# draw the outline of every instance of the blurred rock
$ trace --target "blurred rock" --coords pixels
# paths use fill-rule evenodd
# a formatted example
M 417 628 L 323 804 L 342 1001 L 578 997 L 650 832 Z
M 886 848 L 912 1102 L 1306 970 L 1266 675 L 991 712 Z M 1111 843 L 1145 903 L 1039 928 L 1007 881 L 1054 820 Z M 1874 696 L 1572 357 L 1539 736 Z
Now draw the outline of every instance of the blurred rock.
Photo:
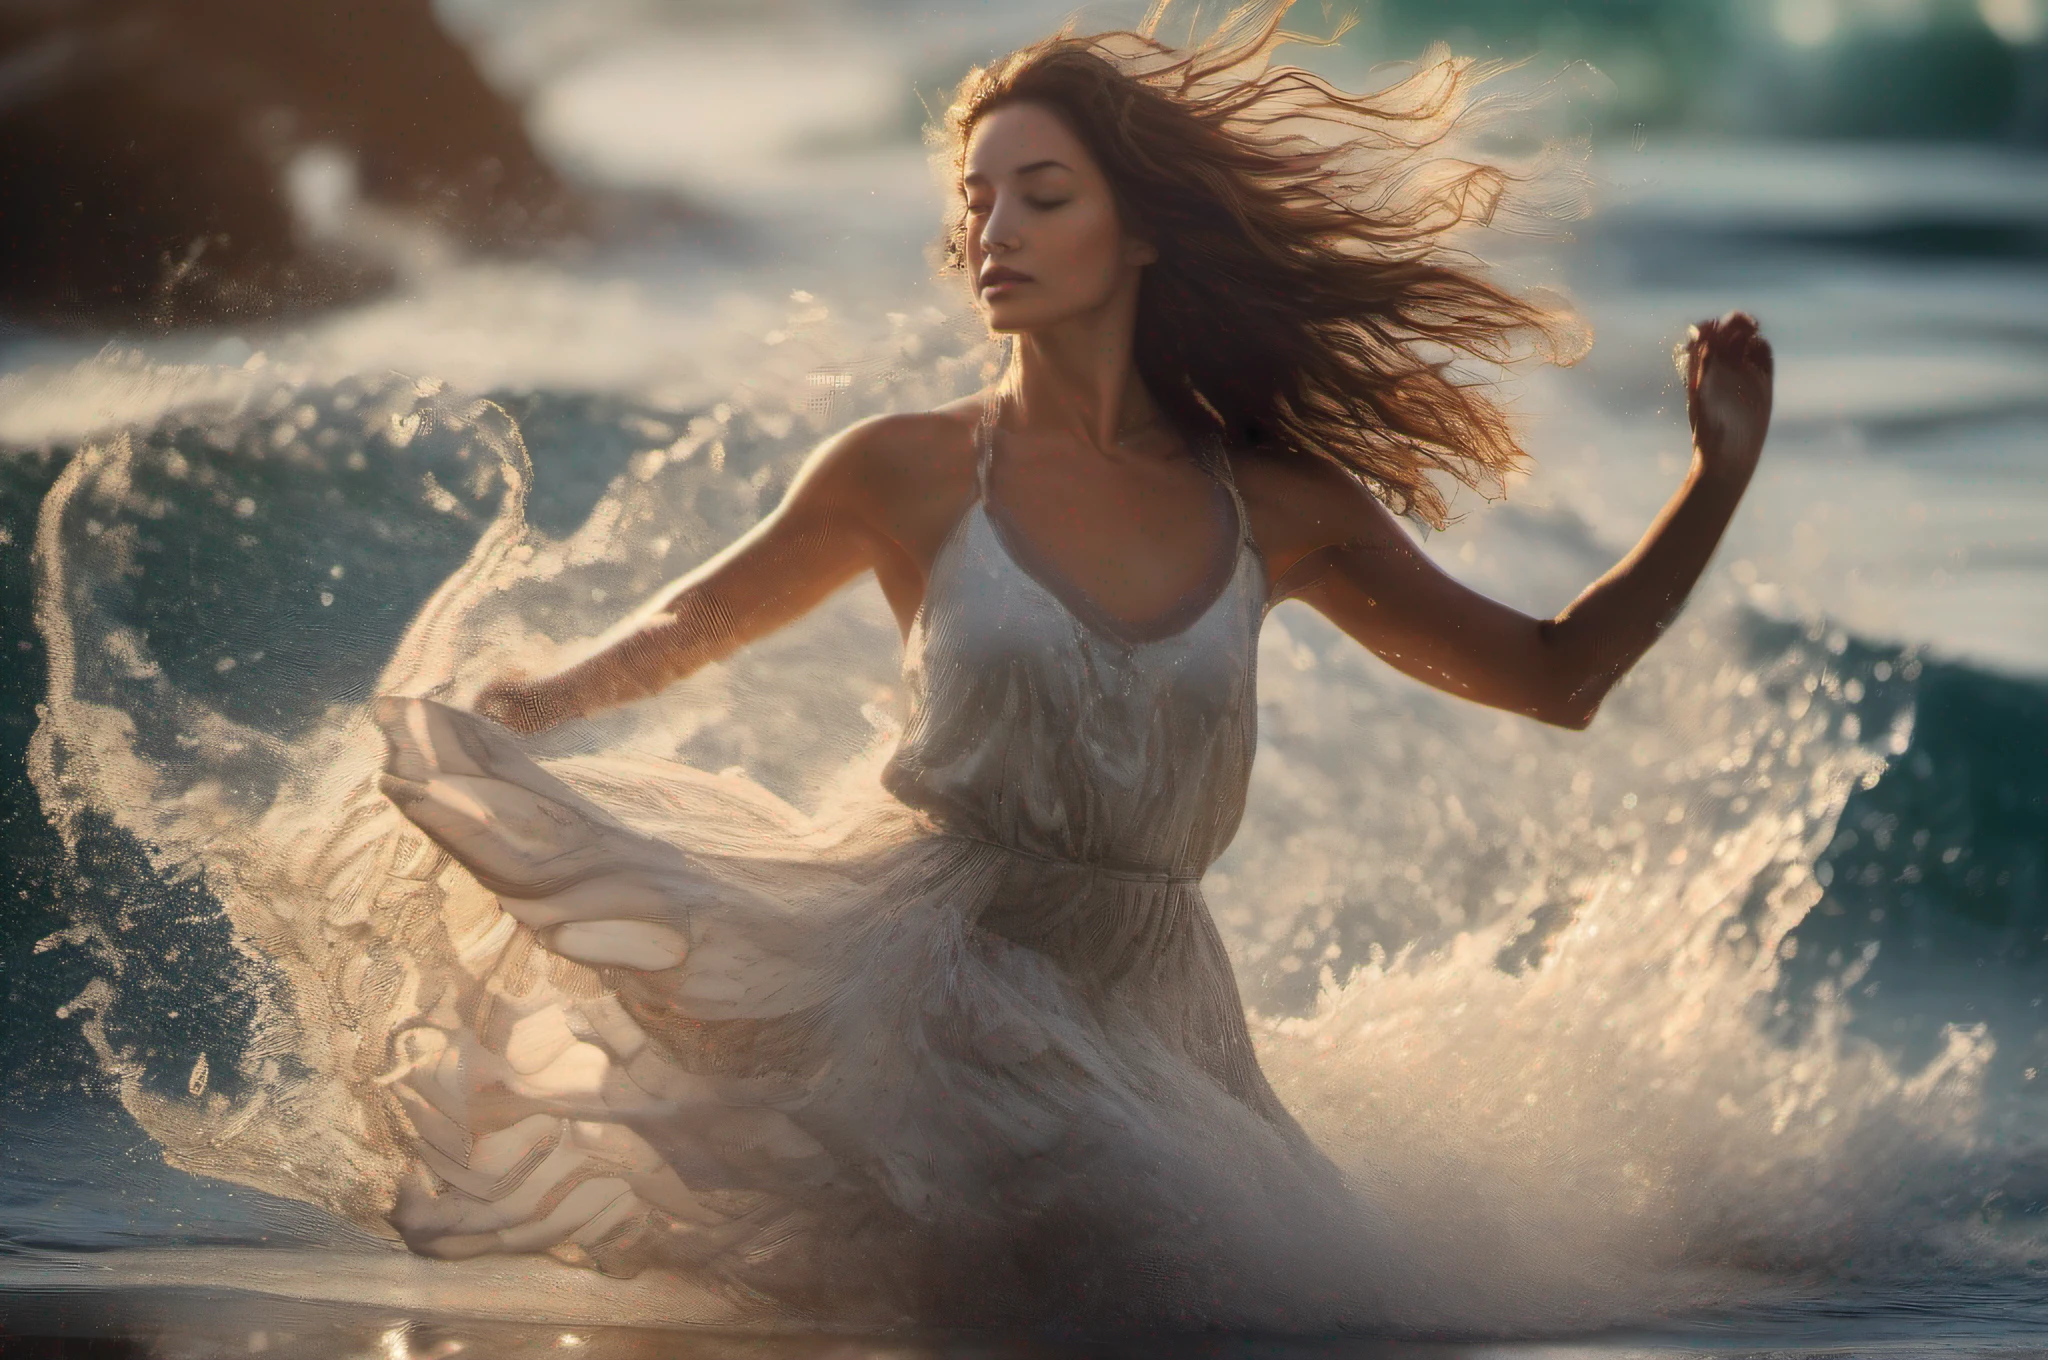
M 441 28 L 423 0 L 0 0 L 0 316 L 43 327 L 160 327 L 267 316 L 360 295 L 388 281 L 387 269 L 310 229 L 290 190 L 291 168 L 309 154 L 352 167 L 353 191 L 372 204 L 399 210 L 472 250 L 525 250 L 578 231 L 589 216 L 581 200 L 534 151 L 516 105 L 486 84 L 471 59 Z

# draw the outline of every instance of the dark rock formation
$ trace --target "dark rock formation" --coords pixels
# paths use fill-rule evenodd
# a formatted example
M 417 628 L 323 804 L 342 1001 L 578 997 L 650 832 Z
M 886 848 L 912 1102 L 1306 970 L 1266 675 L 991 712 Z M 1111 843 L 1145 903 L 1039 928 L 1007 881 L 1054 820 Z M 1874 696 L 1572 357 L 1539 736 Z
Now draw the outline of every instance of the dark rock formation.
M 524 249 L 578 228 L 583 205 L 538 156 L 524 131 L 518 107 L 485 83 L 468 55 L 435 23 L 428 0 L 0 0 L 0 317 L 42 326 L 164 326 L 264 316 L 359 294 L 382 280 L 379 268 L 304 238 L 283 187 L 284 167 L 303 149 L 327 144 L 353 155 L 364 197 L 415 213 L 473 249 Z

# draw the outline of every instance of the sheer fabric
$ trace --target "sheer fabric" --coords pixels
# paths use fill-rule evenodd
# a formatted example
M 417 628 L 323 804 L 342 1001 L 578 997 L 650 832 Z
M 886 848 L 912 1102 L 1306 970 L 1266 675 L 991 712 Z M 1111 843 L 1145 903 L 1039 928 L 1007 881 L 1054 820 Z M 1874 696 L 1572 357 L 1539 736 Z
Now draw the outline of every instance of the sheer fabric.
M 392 1218 L 416 1251 L 449 1256 L 545 1250 L 613 1272 L 674 1266 L 724 1288 L 742 1307 L 854 1322 L 993 1322 L 1055 1318 L 1153 1324 L 1340 1320 L 1360 1298 L 1334 1246 L 1360 1232 L 1359 1208 L 1265 1082 L 1199 878 L 1238 828 L 1256 742 L 1255 645 L 1265 605 L 1266 577 L 1220 447 L 1203 449 L 1229 530 L 1214 578 L 1169 615 L 1134 629 L 1059 583 L 986 498 L 993 431 L 983 422 L 977 497 L 940 551 L 905 649 L 912 718 L 873 804 L 829 827 L 813 825 L 748 781 L 637 757 L 533 762 L 501 728 L 429 700 L 384 700 L 388 794 L 427 837 L 498 900 L 505 920 L 475 927 L 483 984 L 403 1037 L 408 1060 L 393 1087 L 417 1130 L 421 1165 Z

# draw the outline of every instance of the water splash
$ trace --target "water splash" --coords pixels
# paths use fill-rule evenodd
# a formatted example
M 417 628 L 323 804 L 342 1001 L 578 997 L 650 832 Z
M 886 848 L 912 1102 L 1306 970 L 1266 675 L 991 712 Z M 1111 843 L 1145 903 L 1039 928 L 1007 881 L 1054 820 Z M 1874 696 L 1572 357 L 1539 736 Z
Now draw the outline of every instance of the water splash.
M 1417 689 L 1294 605 L 1271 617 L 1261 646 L 1262 750 L 1245 827 L 1209 883 L 1283 1093 L 1407 1234 L 1417 1328 L 1583 1325 L 1727 1293 L 1730 1268 L 1818 1271 L 1925 1257 L 1983 1182 L 1988 1035 L 1956 1028 L 1934 1060 L 1909 1073 L 1850 1030 L 1863 954 L 1827 970 L 1793 1030 L 1787 972 L 1845 801 L 1911 741 L 1910 654 L 1846 658 L 1826 628 L 1769 620 L 1707 593 L 1584 735 L 1553 732 Z M 776 501 L 810 436 L 861 411 L 931 404 L 977 383 L 987 358 L 943 318 L 900 319 L 874 359 L 826 367 L 793 346 L 787 372 L 702 407 L 526 404 L 528 425 L 551 418 L 625 451 L 594 505 L 536 504 L 534 459 L 505 408 L 407 379 L 248 378 L 86 448 L 52 489 L 37 532 L 38 610 L 52 675 L 31 773 L 73 852 L 112 837 L 185 894 L 148 909 L 80 899 L 60 946 L 92 951 L 102 974 L 70 1006 L 126 1106 L 177 1166 L 315 1203 L 374 1230 L 409 1162 L 401 1120 L 382 1087 L 405 1026 L 478 985 L 509 927 L 486 896 L 439 867 L 371 783 L 382 752 L 365 701 L 393 691 L 460 699 L 508 667 L 538 665 L 716 549 Z M 534 744 L 542 757 L 604 750 L 735 768 L 807 810 L 870 782 L 901 721 L 893 621 L 874 587 L 860 585 L 785 633 L 641 706 L 565 727 Z M 1507 509 L 1461 531 L 1514 561 L 1548 557 L 1582 581 L 1590 549 L 1565 517 Z M 248 1003 L 232 1043 L 181 1041 L 165 998 L 198 992 Z M 234 950 L 182 992 L 154 984 L 189 936 L 227 923 Z M 587 989 L 588 975 L 557 961 L 532 986 Z
M 84 900 L 65 942 L 94 951 L 103 971 L 69 1006 L 126 1106 L 177 1167 L 309 1201 L 376 1228 L 410 1160 L 400 1118 L 381 1088 L 399 1031 L 477 977 L 506 923 L 489 898 L 460 880 L 422 877 L 434 858 L 373 787 L 383 750 L 364 701 L 382 693 L 467 694 L 505 669 L 538 664 L 719 547 L 773 503 L 803 448 L 857 380 L 868 403 L 930 402 L 982 374 L 983 354 L 959 349 L 947 318 L 901 319 L 879 359 L 824 369 L 792 358 L 804 381 L 740 394 L 701 413 L 631 416 L 643 446 L 574 534 L 557 540 L 527 523 L 534 469 L 518 429 L 499 406 L 398 377 L 328 385 L 252 381 L 80 450 L 48 495 L 37 531 L 38 620 L 49 654 L 49 690 L 30 773 L 68 848 L 113 836 L 137 848 L 157 878 L 200 885 L 236 943 L 227 976 L 205 980 L 213 998 L 254 999 L 232 1082 L 216 1053 L 208 1092 L 186 1094 L 196 1051 L 177 1052 L 159 986 L 149 1008 L 124 1003 L 137 975 L 176 959 L 192 919 Z M 834 778 L 888 723 L 890 622 L 876 595 L 843 600 L 804 627 L 652 704 L 555 733 L 550 750 L 633 748 L 678 752 L 716 769 L 740 763 L 790 793 Z M 805 721 L 814 736 L 721 722 L 741 694 Z M 185 1067 L 173 1084 L 150 1057 Z M 806 304 L 790 329 L 823 319 Z M 590 985 L 562 964 L 560 985 Z

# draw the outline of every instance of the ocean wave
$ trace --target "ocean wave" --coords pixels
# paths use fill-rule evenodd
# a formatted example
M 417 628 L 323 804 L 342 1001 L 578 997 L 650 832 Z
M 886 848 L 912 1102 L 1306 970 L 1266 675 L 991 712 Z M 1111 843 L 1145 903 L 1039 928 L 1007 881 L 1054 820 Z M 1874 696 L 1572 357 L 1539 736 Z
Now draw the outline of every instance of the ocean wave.
M 1277 1079 L 1362 1182 L 1403 1215 L 1466 1318 L 1528 1323 L 1528 1300 L 1563 1290 L 1604 1318 L 1727 1291 L 1726 1270 L 1921 1260 L 1991 1204 L 2034 1205 L 2042 1150 L 2025 1130 L 2032 1076 L 2008 1071 L 2028 1045 L 2006 1016 L 1924 1013 L 1902 1040 L 1871 986 L 1911 951 L 1985 959 L 2008 988 L 2037 947 L 2048 688 L 1707 594 L 1618 692 L 1591 732 L 1567 735 L 1463 704 L 1385 671 L 1306 609 L 1283 605 L 1261 639 L 1261 753 L 1245 827 L 1208 884 Z M 37 624 L 51 674 L 34 760 L 37 794 L 68 845 L 54 928 L 15 950 L 24 968 L 69 968 L 78 989 L 9 1040 L 28 1048 L 83 1034 L 102 1082 L 180 1168 L 321 1207 L 371 1232 L 403 1155 L 379 1093 L 390 1040 L 454 940 L 351 887 L 352 857 L 383 834 L 365 699 L 396 688 L 451 694 L 601 629 L 626 605 L 715 549 L 772 503 L 822 423 L 975 380 L 981 359 L 939 329 L 834 387 L 752 392 L 690 411 L 572 394 L 482 403 L 403 378 L 257 384 L 128 427 L 73 454 L 40 510 Z M 572 726 L 535 745 L 542 757 L 604 745 L 735 767 L 809 810 L 870 779 L 901 721 L 893 623 L 872 588 L 855 588 L 797 628 L 635 710 Z M 1512 511 L 1474 532 L 1482 550 L 1578 571 L 1599 545 L 1567 511 Z M 585 453 L 536 470 L 528 439 Z M 62 1217 L 38 1225 L 38 1242 L 65 1242 Z M 103 1240 L 83 1217 L 73 1245 Z

